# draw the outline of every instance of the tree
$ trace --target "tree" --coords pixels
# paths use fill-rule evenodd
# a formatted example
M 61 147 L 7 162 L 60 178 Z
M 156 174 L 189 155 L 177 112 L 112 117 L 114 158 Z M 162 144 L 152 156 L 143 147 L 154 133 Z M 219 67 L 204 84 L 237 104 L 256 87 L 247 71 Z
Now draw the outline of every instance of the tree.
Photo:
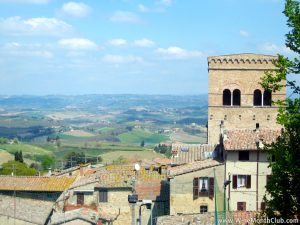
M 300 88 L 295 81 L 287 80 L 287 74 L 300 74 L 300 62 L 299 58 L 300 50 L 300 13 L 299 2 L 294 0 L 286 0 L 284 13 L 287 18 L 287 26 L 292 29 L 286 36 L 286 46 L 294 52 L 297 56 L 292 60 L 279 54 L 274 64 L 279 69 L 267 72 L 263 78 L 261 84 L 265 89 L 275 92 L 279 90 L 285 86 L 291 88 L 294 98 L 287 98 L 286 100 L 276 102 L 279 106 L 279 111 L 277 120 L 283 127 L 281 136 L 273 143 L 264 147 L 268 154 L 268 158 L 270 163 L 269 167 L 272 169 L 272 175 L 268 181 L 266 188 L 267 195 L 264 198 L 267 205 L 267 208 L 263 216 L 274 217 L 276 216 L 285 219 L 299 217 L 300 213 L 300 152 L 300 101 L 299 96 L 300 92 Z
M 17 162 L 19 161 L 15 161 L 11 160 L 13 161 L 9 161 L 3 164 L 2 163 L 2 167 L 0 170 L 0 174 L 3 175 L 10 175 L 14 172 L 16 173 L 13 175 L 20 176 L 32 176 L 37 174 L 37 170 L 33 168 L 28 168 L 28 167 L 25 163 Z
M 145 146 L 145 142 L 146 141 L 142 140 L 140 146 L 143 147 Z
M 19 151 L 15 152 L 14 155 L 15 161 L 17 161 L 23 163 L 24 162 L 23 157 L 22 151 L 17 152 Z

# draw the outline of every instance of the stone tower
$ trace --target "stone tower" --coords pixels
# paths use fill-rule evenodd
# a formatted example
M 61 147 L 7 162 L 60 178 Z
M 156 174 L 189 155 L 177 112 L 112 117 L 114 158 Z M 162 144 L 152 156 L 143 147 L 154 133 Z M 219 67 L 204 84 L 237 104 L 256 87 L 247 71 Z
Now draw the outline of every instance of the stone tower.
M 227 129 L 249 129 L 270 128 L 272 129 L 281 127 L 276 123 L 276 119 L 278 108 L 272 104 L 273 101 L 286 99 L 286 91 L 284 87 L 280 92 L 272 93 L 264 90 L 259 83 L 261 78 L 266 70 L 274 70 L 275 68 L 271 61 L 277 57 L 267 55 L 249 54 L 235 54 L 231 55 L 217 56 L 208 57 L 209 82 L 208 103 L 208 144 L 219 144 L 221 124 Z

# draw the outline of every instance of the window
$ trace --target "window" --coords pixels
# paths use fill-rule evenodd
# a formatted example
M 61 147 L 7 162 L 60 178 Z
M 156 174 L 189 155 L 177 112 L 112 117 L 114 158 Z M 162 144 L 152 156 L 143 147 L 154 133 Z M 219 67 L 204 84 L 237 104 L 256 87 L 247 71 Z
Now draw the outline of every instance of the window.
M 236 106 L 240 106 L 241 104 L 241 93 L 239 89 L 235 89 L 233 92 L 233 105 Z
M 272 96 L 271 91 L 267 90 L 264 91 L 263 101 L 263 105 L 266 106 L 271 106 L 272 100 Z
M 232 185 L 233 189 L 241 188 L 246 187 L 247 189 L 251 188 L 251 175 L 233 175 L 233 180 Z
M 99 193 L 99 202 L 108 202 L 108 191 L 106 190 L 100 190 Z
M 231 91 L 229 89 L 225 89 L 223 92 L 223 105 L 227 105 L 230 106 L 231 104 Z
M 260 90 L 256 89 L 254 92 L 253 99 L 253 105 L 256 106 L 261 106 L 262 104 L 262 94 Z
M 249 151 L 239 151 L 239 160 L 242 161 L 248 161 L 249 159 Z
M 246 211 L 246 202 L 237 202 L 237 210 L 240 211 Z
M 77 193 L 77 205 L 84 205 L 84 193 Z
M 208 206 L 206 205 L 201 205 L 200 208 L 200 212 L 201 214 L 209 212 L 208 211 Z
M 200 193 L 208 194 L 208 177 L 200 177 L 199 180 L 199 189 Z
M 214 194 L 214 178 L 212 177 L 195 177 L 193 181 L 193 199 L 197 199 L 199 197 L 206 197 L 213 198 Z

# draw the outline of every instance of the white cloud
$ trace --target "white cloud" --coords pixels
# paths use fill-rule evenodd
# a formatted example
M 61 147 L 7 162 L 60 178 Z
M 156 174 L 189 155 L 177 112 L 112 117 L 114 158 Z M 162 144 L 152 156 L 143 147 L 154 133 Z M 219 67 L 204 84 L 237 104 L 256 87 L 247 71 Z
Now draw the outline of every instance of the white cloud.
M 123 11 L 116 11 L 110 18 L 111 21 L 114 22 L 121 22 L 136 23 L 140 22 L 140 21 L 139 17 L 135 14 L 131 12 Z
M 260 51 L 267 52 L 273 54 L 293 54 L 293 53 L 290 49 L 285 46 L 279 46 L 273 43 L 272 43 L 266 42 L 268 43 L 265 43 L 259 46 L 258 47 Z
M 250 33 L 244 30 L 240 30 L 239 32 L 240 36 L 245 37 L 249 37 L 250 34 L 248 34 Z
M 109 44 L 116 46 L 126 45 L 127 43 L 128 42 L 124 39 L 113 39 L 109 41 Z
M 54 56 L 53 55 L 50 51 L 42 49 L 41 50 L 42 46 L 38 44 L 32 45 L 22 45 L 18 43 L 14 42 L 10 43 L 8 43 L 2 46 L 1 47 L 1 52 L 6 55 L 17 57 L 32 57 L 47 58 L 51 58 Z
M 126 56 L 118 55 L 106 54 L 102 59 L 104 62 L 118 64 L 125 63 L 129 63 L 142 62 L 143 60 L 143 58 L 138 56 L 128 55 Z
M 144 38 L 142 39 L 136 40 L 134 41 L 134 45 L 140 47 L 153 47 L 155 44 L 156 43 L 148 39 Z
M 97 45 L 93 42 L 87 39 L 81 38 L 71 38 L 69 39 L 62 39 L 58 42 L 61 47 L 72 50 L 93 50 L 97 49 Z
M 84 17 L 88 15 L 90 11 L 90 7 L 87 5 L 81 2 L 69 2 L 62 5 L 61 12 L 66 15 L 76 17 Z
M 46 4 L 51 1 L 49 0 L 0 0 L 0 3 L 14 3 L 29 4 Z
M 63 36 L 72 32 L 73 29 L 72 26 L 61 20 L 53 18 L 47 18 L 41 17 L 37 18 L 23 19 L 20 17 L 11 17 L 4 19 L 0 20 L 0 34 L 19 36 L 19 35 L 32 36 Z
M 139 4 L 138 6 L 138 10 L 141 12 L 146 13 L 144 12 L 149 12 L 150 11 L 149 8 L 148 8 L 142 4 Z
M 185 59 L 201 57 L 203 56 L 203 53 L 195 50 L 191 51 L 174 46 L 167 48 L 158 48 L 155 52 L 160 55 L 164 58 L 169 59 Z

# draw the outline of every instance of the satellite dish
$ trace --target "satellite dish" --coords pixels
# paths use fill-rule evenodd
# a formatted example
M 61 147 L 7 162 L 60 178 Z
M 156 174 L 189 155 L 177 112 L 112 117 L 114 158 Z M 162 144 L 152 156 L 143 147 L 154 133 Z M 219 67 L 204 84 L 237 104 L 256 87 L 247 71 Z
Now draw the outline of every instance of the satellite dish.
M 138 171 L 140 170 L 140 166 L 137 162 L 134 166 L 135 170 Z

